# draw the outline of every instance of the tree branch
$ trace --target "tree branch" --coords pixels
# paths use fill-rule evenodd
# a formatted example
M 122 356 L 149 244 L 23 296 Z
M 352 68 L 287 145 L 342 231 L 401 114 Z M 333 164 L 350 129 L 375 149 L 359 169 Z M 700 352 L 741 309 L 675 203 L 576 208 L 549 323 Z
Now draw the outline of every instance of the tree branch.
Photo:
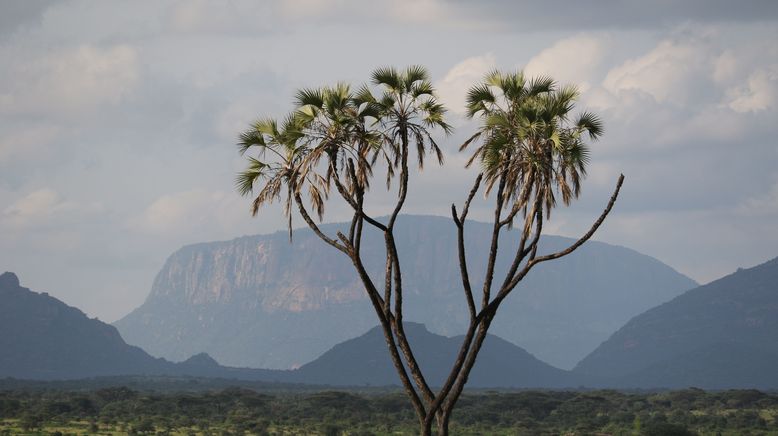
M 294 196 L 295 202 L 297 203 L 299 212 L 305 221 L 318 237 L 327 243 L 350 257 L 350 252 L 347 247 L 339 243 L 334 239 L 329 237 L 322 232 L 306 210 L 299 193 L 295 193 Z
M 624 178 L 622 173 L 619 178 L 615 189 L 606 207 L 599 217 L 585 234 L 574 243 L 566 249 L 558 252 L 536 258 L 532 257 L 527 263 L 521 272 L 508 283 L 508 286 L 503 288 L 498 295 L 490 305 L 495 307 L 486 309 L 493 312 L 502 300 L 508 295 L 530 270 L 536 264 L 566 256 L 574 251 L 590 238 L 597 230 L 610 212 L 618 197 Z M 535 245 L 534 251 L 538 248 Z
M 482 293 L 482 311 L 489 303 L 494 271 L 498 248 L 498 243 L 501 227 L 501 222 L 500 217 L 504 202 L 503 194 L 506 182 L 504 169 L 499 181 L 494 216 L 494 220 L 489 255 L 485 275 Z
M 482 178 L 482 174 L 479 174 L 476 179 L 472 188 L 464 204 L 461 216 L 457 216 L 456 206 L 452 204 L 452 217 L 457 228 L 457 238 L 460 272 L 471 321 L 472 323 L 476 317 L 476 312 L 472 289 L 468 271 L 465 249 L 464 232 L 464 225 L 469 209 L 470 204 L 476 193 L 480 185 Z

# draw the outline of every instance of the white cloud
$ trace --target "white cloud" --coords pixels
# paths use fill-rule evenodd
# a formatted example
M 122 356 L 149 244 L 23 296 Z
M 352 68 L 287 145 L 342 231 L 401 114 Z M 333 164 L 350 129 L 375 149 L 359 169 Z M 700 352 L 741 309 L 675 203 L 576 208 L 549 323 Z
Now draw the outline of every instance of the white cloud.
M 441 100 L 451 111 L 458 114 L 462 114 L 466 113 L 466 97 L 468 89 L 475 84 L 482 80 L 485 75 L 496 67 L 495 55 L 488 53 L 483 55 L 468 58 L 457 64 L 447 72 L 443 79 L 436 83 L 436 87 Z
M 12 69 L 10 80 L 0 87 L 0 112 L 7 114 L 54 114 L 67 117 L 99 108 L 102 104 L 117 104 L 131 92 L 139 78 L 138 55 L 137 50 L 128 45 L 119 45 L 103 49 L 90 45 L 82 45 L 77 47 L 60 50 L 31 61 L 15 64 Z
M 174 240 L 181 244 L 218 238 L 229 238 L 256 226 L 256 221 L 252 221 L 250 214 L 250 200 L 239 197 L 236 193 L 198 189 L 194 189 L 161 196 L 155 200 L 140 214 L 128 220 L 127 224 L 130 229 L 143 234 Z
M 718 83 L 724 83 L 733 80 L 738 72 L 738 66 L 739 62 L 735 54 L 730 50 L 726 50 L 714 60 L 713 69 L 713 79 Z
M 645 55 L 629 60 L 620 66 L 612 69 L 607 75 L 603 83 L 604 88 L 615 94 L 631 91 L 643 93 L 651 96 L 659 103 L 670 103 L 681 105 L 688 103 L 690 98 L 694 93 L 694 89 L 711 76 L 709 56 L 705 47 L 688 40 L 664 40 L 656 47 Z
M 774 67 L 769 70 L 762 68 L 756 70 L 749 76 L 745 84 L 741 86 L 731 88 L 728 93 L 731 100 L 727 106 L 737 112 L 757 112 L 766 110 L 774 107 L 778 92 L 778 67 Z
M 90 203 L 79 203 L 63 199 L 59 193 L 50 188 L 42 188 L 29 193 L 11 204 L 3 210 L 0 225 L 11 229 L 20 230 L 26 228 L 38 227 L 42 225 L 49 225 L 53 227 L 60 225 L 69 218 L 78 217 L 99 212 L 103 209 L 101 204 L 96 202 Z
M 33 192 L 15 202 L 6 208 L 3 212 L 4 216 L 12 219 L 20 224 L 24 222 L 53 214 L 56 209 L 62 209 L 63 205 L 57 193 L 51 189 L 45 188 Z
M 581 34 L 569 38 L 563 39 L 531 58 L 524 69 L 525 73 L 531 77 L 542 75 L 547 75 L 563 84 L 569 83 L 578 85 L 582 92 L 589 88 L 592 81 L 596 79 L 595 75 L 602 62 L 609 45 L 607 38 Z
M 208 223 L 212 218 L 211 213 L 217 208 L 214 206 L 224 201 L 226 194 L 222 192 L 214 192 L 202 190 L 194 190 L 179 193 L 161 196 L 148 206 L 141 216 L 133 221 L 132 225 L 135 229 L 150 233 L 158 234 L 187 233 Z

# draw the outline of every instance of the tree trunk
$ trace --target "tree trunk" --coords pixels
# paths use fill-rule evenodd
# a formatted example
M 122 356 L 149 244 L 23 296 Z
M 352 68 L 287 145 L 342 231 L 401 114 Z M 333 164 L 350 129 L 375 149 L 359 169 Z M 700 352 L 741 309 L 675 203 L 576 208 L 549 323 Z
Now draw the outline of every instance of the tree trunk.
M 420 435 L 423 436 L 431 436 L 432 434 L 431 424 L 426 423 L 424 418 L 420 418 Z

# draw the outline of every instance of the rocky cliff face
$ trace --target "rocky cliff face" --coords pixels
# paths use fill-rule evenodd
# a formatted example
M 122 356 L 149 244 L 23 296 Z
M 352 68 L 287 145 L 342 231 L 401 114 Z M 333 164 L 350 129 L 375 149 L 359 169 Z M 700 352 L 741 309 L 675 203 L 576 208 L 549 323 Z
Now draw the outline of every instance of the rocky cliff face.
M 116 324 L 124 338 L 155 355 L 180 360 L 202 351 L 229 365 L 288 369 L 309 362 L 337 343 L 357 336 L 376 324 L 375 316 L 350 262 L 343 255 L 320 241 L 308 230 L 296 231 L 291 245 L 285 233 L 244 237 L 229 241 L 190 245 L 172 254 L 160 272 L 145 303 Z M 628 249 L 591 241 L 570 257 L 538 266 L 505 303 L 493 326 L 494 333 L 530 351 L 540 359 L 568 369 L 632 317 L 693 287 L 697 284 L 658 261 Z M 396 232 L 406 288 L 406 319 L 425 323 L 433 332 L 450 336 L 463 333 L 467 315 L 456 261 L 455 230 L 449 218 L 405 216 L 399 220 Z M 469 222 L 467 248 L 473 281 L 482 279 L 491 226 Z M 384 256 L 380 235 L 368 233 L 362 250 L 369 270 L 374 277 L 380 277 Z M 516 236 L 511 234 L 502 239 L 497 271 L 505 271 Z M 541 251 L 553 251 L 572 242 L 566 238 L 547 236 L 541 240 Z M 331 234 L 340 225 L 326 226 Z

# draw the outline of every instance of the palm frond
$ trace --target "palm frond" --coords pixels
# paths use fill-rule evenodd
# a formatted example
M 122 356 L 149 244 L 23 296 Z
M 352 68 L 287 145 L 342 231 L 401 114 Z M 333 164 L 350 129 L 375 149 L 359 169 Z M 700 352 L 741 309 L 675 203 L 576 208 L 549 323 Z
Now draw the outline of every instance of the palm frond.
M 239 141 L 237 145 L 239 149 L 239 153 L 242 155 L 246 153 L 248 149 L 254 146 L 265 146 L 265 142 L 264 137 L 261 132 L 254 129 L 250 129 L 243 132 L 239 135 Z
M 297 91 L 294 102 L 297 107 L 303 107 L 309 105 L 321 109 L 323 105 L 324 101 L 324 90 L 320 88 L 304 88 Z
M 405 91 L 410 91 L 413 84 L 417 82 L 428 81 L 428 74 L 426 70 L 423 66 L 417 65 L 412 65 L 407 67 L 403 74 L 403 78 L 404 86 Z
M 254 184 L 257 180 L 265 176 L 265 171 L 268 167 L 266 164 L 252 157 L 248 157 L 249 164 L 247 169 L 237 174 L 235 182 L 237 191 L 243 196 L 250 195 L 253 191 Z
M 402 86 L 402 80 L 397 70 L 392 67 L 380 67 L 373 71 L 372 75 L 372 80 L 373 84 L 385 86 L 392 90 L 401 90 Z
M 531 79 L 528 85 L 527 94 L 530 96 L 536 96 L 544 93 L 548 93 L 553 91 L 555 87 L 555 82 L 550 76 L 541 75 Z
M 575 126 L 582 132 L 587 132 L 592 140 L 597 140 L 603 134 L 604 125 L 600 117 L 593 113 L 586 111 L 579 116 Z
M 471 87 L 468 91 L 466 98 L 467 116 L 471 118 L 481 111 L 486 109 L 486 105 L 490 105 L 495 103 L 496 97 L 490 88 L 487 84 L 482 84 Z

